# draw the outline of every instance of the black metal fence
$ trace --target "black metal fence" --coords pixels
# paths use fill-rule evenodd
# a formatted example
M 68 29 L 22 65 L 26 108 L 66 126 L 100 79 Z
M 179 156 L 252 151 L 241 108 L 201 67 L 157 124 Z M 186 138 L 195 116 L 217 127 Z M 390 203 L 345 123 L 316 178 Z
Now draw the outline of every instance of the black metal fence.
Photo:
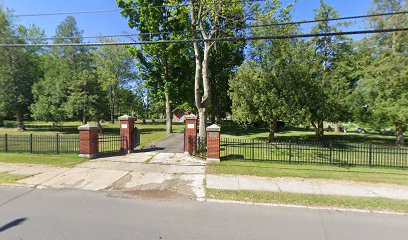
M 127 146 L 128 142 L 128 140 L 126 136 L 115 135 L 107 134 L 102 134 L 104 135 L 99 135 L 98 140 L 98 152 L 103 154 L 116 153 L 121 153 L 121 149 L 123 146 Z
M 192 155 L 198 157 L 202 159 L 206 159 L 207 157 L 207 142 L 205 141 L 200 140 L 200 138 L 195 139 L 190 136 L 188 140 L 190 149 L 187 151 Z
M 224 138 L 221 141 L 221 160 L 259 161 L 295 163 L 304 163 L 334 165 L 359 166 L 386 167 L 408 168 L 408 147 L 391 146 L 387 146 L 368 144 L 361 144 L 334 142 L 292 141 L 277 141 L 271 142 L 260 140 L 251 140 Z
M 30 153 L 45 154 L 79 154 L 79 135 L 66 135 L 62 134 L 48 135 L 35 135 L 31 134 L 27 135 L 20 135 L 2 134 L 0 137 L 0 152 Z

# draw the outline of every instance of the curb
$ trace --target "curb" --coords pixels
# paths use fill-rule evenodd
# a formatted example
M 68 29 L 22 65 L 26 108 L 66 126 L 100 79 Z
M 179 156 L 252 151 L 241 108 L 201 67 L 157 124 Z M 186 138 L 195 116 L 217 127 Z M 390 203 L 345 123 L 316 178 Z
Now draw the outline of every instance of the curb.
M 348 208 L 327 207 L 323 207 L 305 206 L 300 205 L 280 204 L 267 203 L 245 202 L 241 201 L 225 200 L 211 199 L 207 199 L 204 201 L 210 202 L 228 204 L 237 204 L 244 205 L 263 206 L 273 207 L 288 208 L 296 208 L 301 209 L 320 210 L 335 211 L 344 212 L 350 212 L 363 213 L 382 214 L 393 215 L 402 216 L 408 216 L 408 213 L 386 211 L 366 210 L 362 209 Z

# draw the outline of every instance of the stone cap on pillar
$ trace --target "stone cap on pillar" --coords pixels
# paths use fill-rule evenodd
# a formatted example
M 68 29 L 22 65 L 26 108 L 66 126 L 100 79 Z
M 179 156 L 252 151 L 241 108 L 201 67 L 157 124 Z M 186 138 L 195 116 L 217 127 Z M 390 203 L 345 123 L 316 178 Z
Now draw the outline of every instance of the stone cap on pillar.
M 122 116 L 121 116 L 117 119 L 122 120 L 136 120 L 137 118 L 133 116 L 124 115 Z
M 191 114 L 186 116 L 185 115 L 185 120 L 196 120 L 197 118 L 197 116 L 193 114 Z
M 96 126 L 87 124 L 85 125 L 79 126 L 78 129 L 80 131 L 87 131 L 91 130 L 100 129 Z
M 221 128 L 221 127 L 215 124 L 214 124 L 210 126 L 209 126 L 206 128 L 207 132 L 220 132 Z

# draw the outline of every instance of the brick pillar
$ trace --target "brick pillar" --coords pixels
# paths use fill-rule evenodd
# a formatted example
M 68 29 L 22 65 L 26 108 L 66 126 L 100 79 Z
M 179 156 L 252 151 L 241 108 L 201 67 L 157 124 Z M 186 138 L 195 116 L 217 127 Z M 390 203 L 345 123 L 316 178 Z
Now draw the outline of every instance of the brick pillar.
M 212 162 L 220 162 L 220 128 L 218 125 L 214 124 L 206 128 L 207 132 L 207 161 Z
M 97 157 L 98 153 L 98 127 L 94 126 L 91 126 L 88 124 L 78 127 L 79 132 L 80 136 L 80 157 L 82 157 L 92 159 Z
M 189 145 L 189 140 L 190 136 L 193 140 L 194 141 L 196 141 L 197 137 L 197 129 L 198 125 L 197 116 L 193 115 L 195 114 L 191 114 L 187 116 L 185 116 L 185 122 L 186 126 L 185 131 L 185 143 L 184 150 L 185 152 L 189 152 L 190 154 L 196 151 L 196 149 L 193 149 L 193 147 Z
M 125 115 L 120 117 L 119 116 L 120 128 L 120 136 L 123 138 L 121 144 L 121 150 L 128 152 L 126 153 L 130 153 L 133 149 L 132 137 L 136 119 L 136 117 L 128 116 L 129 115 Z

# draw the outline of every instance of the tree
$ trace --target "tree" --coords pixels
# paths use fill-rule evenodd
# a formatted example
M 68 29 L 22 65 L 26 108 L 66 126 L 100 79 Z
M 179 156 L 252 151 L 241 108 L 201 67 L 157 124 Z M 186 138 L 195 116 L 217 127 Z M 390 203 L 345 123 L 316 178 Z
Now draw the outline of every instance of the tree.
M 3 63 L 0 72 L 0 89 L 2 89 L 0 96 L 0 118 L 3 118 L 7 112 L 12 112 L 16 117 L 18 130 L 24 130 L 23 117 L 28 110 L 28 106 L 32 103 L 32 95 L 31 90 L 34 83 L 39 79 L 42 74 L 37 54 L 38 49 L 20 48 L 10 48 L 6 49 L 2 48 L 0 55 Z M 0 8 L 0 20 L 2 23 L 3 28 L 0 35 L 4 37 L 13 43 L 28 43 L 24 40 L 28 37 L 31 38 L 38 38 L 43 36 L 43 31 L 34 25 L 28 28 L 22 26 L 14 27 L 7 19 L 5 15 Z
M 149 93 L 154 102 L 164 102 L 166 115 L 166 128 L 168 133 L 172 133 L 172 110 L 171 105 L 176 105 L 181 104 L 186 100 L 185 93 L 191 85 L 188 80 L 191 76 L 190 46 L 178 44 L 153 44 L 151 45 L 144 45 L 139 48 L 133 47 L 129 48 L 131 52 L 137 59 L 137 66 L 140 73 L 145 82 L 145 86 L 150 90 Z M 155 0 L 118 0 L 117 3 L 119 7 L 123 8 L 122 14 L 127 17 L 131 28 L 135 28 L 142 34 L 137 37 L 143 41 L 157 41 L 188 38 L 188 33 L 182 33 L 188 26 L 188 15 L 181 0 L 172 0 L 163 2 Z
M 57 123 L 75 116 L 81 119 L 85 125 L 89 117 L 94 115 L 94 109 L 87 105 L 95 96 L 89 96 L 86 94 L 98 94 L 89 88 L 92 81 L 94 83 L 95 76 L 92 69 L 92 60 L 89 48 L 80 46 L 68 46 L 64 47 L 54 47 L 49 54 L 44 56 L 44 77 L 37 83 L 33 86 L 34 102 L 31 107 L 32 114 L 35 119 Z M 68 16 L 57 28 L 54 43 L 82 43 L 82 31 L 78 28 L 77 23 L 74 17 Z
M 404 133 L 408 120 L 408 58 L 408 51 L 406 45 L 408 41 L 408 35 L 405 31 L 399 33 L 389 33 L 374 35 L 363 40 L 360 49 L 364 54 L 365 58 L 361 60 L 360 64 L 363 64 L 362 71 L 362 79 L 358 82 L 357 89 L 357 94 L 362 101 L 360 107 L 360 112 L 364 112 L 363 119 L 368 121 L 374 128 L 384 128 L 385 126 L 394 125 L 396 130 L 396 144 L 404 145 Z M 378 13 L 404 11 L 408 11 L 408 2 L 400 0 L 374 0 L 373 13 Z M 403 15 L 397 15 L 371 19 L 371 26 L 378 29 L 387 28 L 396 28 L 408 25 L 408 19 Z
M 247 60 L 238 70 L 236 74 L 230 81 L 230 95 L 232 102 L 232 107 L 233 119 L 241 123 L 253 123 L 258 121 L 262 121 L 269 124 L 269 140 L 272 141 L 276 132 L 278 120 L 293 122 L 305 116 L 303 103 L 306 90 L 310 87 L 308 83 L 310 79 L 308 72 L 309 68 L 308 49 L 304 43 L 298 40 L 275 39 L 277 40 L 257 41 L 252 42 L 250 46 L 250 60 Z M 255 9 L 254 17 L 258 19 L 257 24 L 268 24 L 272 23 L 276 24 L 292 20 L 290 14 L 291 6 L 285 7 L 281 7 L 278 0 Z M 254 36 L 295 34 L 298 30 L 296 25 L 274 25 L 270 27 L 251 30 Z
M 320 138 L 324 136 L 324 128 L 323 124 L 324 120 L 336 121 L 341 121 L 349 116 L 349 108 L 345 100 L 351 91 L 353 84 L 357 79 L 356 72 L 355 58 L 353 58 L 353 47 L 352 40 L 344 36 L 322 36 L 313 38 L 310 43 L 316 53 L 311 56 L 315 61 L 311 66 L 309 70 L 313 72 L 316 91 L 310 95 L 308 106 L 312 123 L 315 128 L 316 136 Z M 338 17 L 337 11 L 322 0 L 320 0 L 320 8 L 316 10 L 315 19 L 329 19 Z M 322 33 L 339 32 L 339 27 L 345 23 L 336 24 L 332 24 L 328 21 L 322 21 L 312 28 L 312 33 Z M 315 124 L 317 121 L 317 127 Z
M 243 2 L 232 2 L 228 0 L 221 0 L 216 2 L 208 0 L 189 0 L 190 21 L 191 31 L 194 39 L 203 40 L 201 45 L 198 40 L 193 42 L 195 59 L 195 73 L 194 82 L 195 104 L 199 113 L 199 135 L 200 139 L 205 140 L 206 136 L 207 108 L 211 94 L 210 73 L 209 65 L 210 59 L 210 55 L 215 45 L 215 42 L 209 40 L 215 37 L 220 33 L 220 29 L 242 26 L 244 19 L 244 14 L 245 10 Z

